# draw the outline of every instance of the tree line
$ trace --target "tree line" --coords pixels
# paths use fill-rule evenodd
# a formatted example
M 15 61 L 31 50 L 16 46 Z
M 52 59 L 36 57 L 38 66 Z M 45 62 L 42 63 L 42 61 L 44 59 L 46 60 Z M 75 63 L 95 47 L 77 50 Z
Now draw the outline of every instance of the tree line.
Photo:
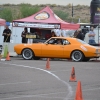
M 14 20 L 24 18 L 32 15 L 41 10 L 41 6 L 42 8 L 46 5 L 34 5 L 34 6 L 30 4 L 26 4 L 22 3 L 23 4 L 16 5 L 6 4 L 0 7 L 1 8 L 0 11 L 0 18 L 2 18 L 6 20 L 8 22 L 12 22 Z M 68 12 L 65 12 L 62 10 L 57 9 L 59 10 L 54 10 L 54 13 L 58 16 L 63 20 L 69 22 L 71 22 L 73 19 L 73 23 L 74 21 L 75 23 L 79 21 L 77 20 L 80 18 L 76 17 L 78 18 L 73 18 L 72 20 L 71 14 L 70 16 Z M 54 7 L 58 5 L 52 4 L 54 5 L 49 5 L 50 7 Z M 68 6 L 69 7 L 71 7 L 70 3 Z M 59 4 L 58 6 L 60 6 Z

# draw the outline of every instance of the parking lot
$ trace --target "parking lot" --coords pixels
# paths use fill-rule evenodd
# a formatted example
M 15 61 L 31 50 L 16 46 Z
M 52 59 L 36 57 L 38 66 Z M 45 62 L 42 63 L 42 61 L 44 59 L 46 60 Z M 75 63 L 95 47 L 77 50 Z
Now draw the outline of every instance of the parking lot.
M 75 62 L 64 60 L 51 60 L 49 61 L 50 69 L 47 70 L 46 67 L 47 60 L 46 59 L 40 60 L 23 60 L 22 58 L 18 57 L 11 57 L 11 61 L 0 61 L 0 100 L 75 100 L 75 97 L 77 85 L 78 81 L 81 81 L 81 85 L 82 89 L 83 100 L 100 100 L 100 62 Z M 77 82 L 69 82 L 70 77 L 71 75 L 72 67 L 76 68 L 75 69 L 75 74 Z

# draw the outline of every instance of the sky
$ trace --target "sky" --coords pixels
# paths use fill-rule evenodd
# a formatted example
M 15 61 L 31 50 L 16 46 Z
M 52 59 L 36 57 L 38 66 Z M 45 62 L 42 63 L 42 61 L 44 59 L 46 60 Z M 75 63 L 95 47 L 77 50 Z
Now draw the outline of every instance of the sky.
M 70 3 L 71 4 L 76 5 L 80 4 L 81 5 L 88 5 L 89 7 L 91 0 L 0 0 L 0 5 L 5 4 L 9 4 L 7 3 L 12 4 L 28 3 L 33 5 L 38 4 L 51 4 L 62 5 L 66 5 Z

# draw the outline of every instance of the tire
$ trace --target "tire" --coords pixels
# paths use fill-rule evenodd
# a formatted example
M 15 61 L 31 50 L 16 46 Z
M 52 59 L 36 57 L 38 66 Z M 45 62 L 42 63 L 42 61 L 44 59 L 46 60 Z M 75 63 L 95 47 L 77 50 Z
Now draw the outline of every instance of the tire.
M 35 57 L 34 55 L 33 59 L 35 60 L 39 60 L 41 58 L 39 57 Z
M 25 60 L 29 60 L 33 58 L 34 54 L 33 54 L 32 50 L 27 48 L 28 49 L 24 49 L 22 52 L 22 56 Z
M 86 62 L 90 60 L 90 58 L 86 58 L 84 57 L 83 61 Z
M 83 53 L 81 51 L 77 50 L 73 51 L 71 55 L 71 59 L 76 62 L 83 61 L 84 57 Z

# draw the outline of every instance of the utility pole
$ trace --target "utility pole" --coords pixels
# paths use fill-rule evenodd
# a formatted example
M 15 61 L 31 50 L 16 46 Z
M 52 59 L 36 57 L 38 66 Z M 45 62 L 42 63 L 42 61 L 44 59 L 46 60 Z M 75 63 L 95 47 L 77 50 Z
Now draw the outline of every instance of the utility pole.
M 72 6 L 72 24 L 73 22 L 73 14 L 74 16 L 73 11 L 73 3 Z

